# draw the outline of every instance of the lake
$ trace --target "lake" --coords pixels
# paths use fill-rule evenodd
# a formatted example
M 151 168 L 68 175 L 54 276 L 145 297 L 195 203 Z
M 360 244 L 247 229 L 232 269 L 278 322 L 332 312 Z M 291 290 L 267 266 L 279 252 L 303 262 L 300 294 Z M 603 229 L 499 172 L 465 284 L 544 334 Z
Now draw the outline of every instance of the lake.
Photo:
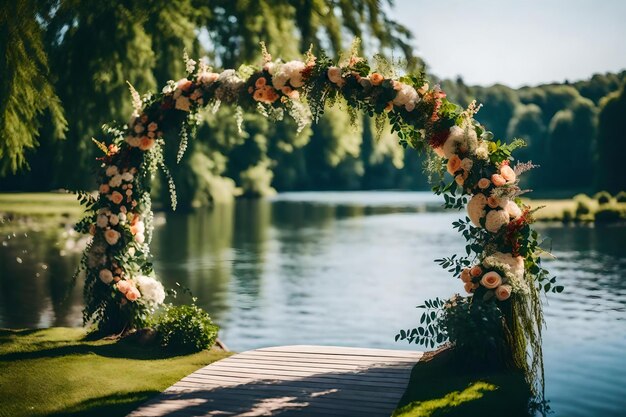
M 286 193 L 269 200 L 243 201 L 209 210 L 159 215 L 152 245 L 156 270 L 166 287 L 187 287 L 221 327 L 220 338 L 235 352 L 270 345 L 299 344 L 321 344 L 416 350 L 420 347 L 393 342 L 397 329 L 415 326 L 420 314 L 414 307 L 431 296 L 446 297 L 463 290 L 459 282 L 449 276 L 433 262 L 435 258 L 463 252 L 463 239 L 453 231 L 450 223 L 461 215 L 457 212 L 443 212 L 440 200 L 429 193 L 409 192 L 376 192 L 326 193 Z M 566 288 L 564 294 L 551 295 L 545 303 L 546 329 L 543 337 L 547 395 L 556 416 L 614 416 L 626 414 L 626 226 L 562 226 L 558 224 L 540 224 L 536 226 L 548 240 L 556 259 L 546 264 Z M 71 278 L 85 241 L 71 232 L 71 219 L 43 224 L 35 222 L 4 223 L 0 229 L 0 327 L 77 326 L 81 324 L 82 282 L 71 285 Z

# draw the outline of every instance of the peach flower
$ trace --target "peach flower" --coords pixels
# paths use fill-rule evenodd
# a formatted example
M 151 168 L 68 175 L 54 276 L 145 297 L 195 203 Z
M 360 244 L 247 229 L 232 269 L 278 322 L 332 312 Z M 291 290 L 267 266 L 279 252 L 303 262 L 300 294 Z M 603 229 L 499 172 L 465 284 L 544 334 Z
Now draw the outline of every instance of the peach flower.
M 219 74 L 211 72 L 204 71 L 200 73 L 199 73 L 197 77 L 197 81 L 200 83 L 205 84 L 210 84 L 214 82 L 218 79 L 219 75 Z
M 266 78 L 264 77 L 259 77 L 255 82 L 255 86 L 257 89 L 265 86 L 267 82 Z
M 115 204 L 120 204 L 123 200 L 124 197 L 123 196 L 120 192 L 116 191 L 114 191 L 110 196 L 110 200 Z
M 95 224 L 91 224 L 89 227 L 89 231 L 90 235 L 94 236 L 96 232 L 96 226 Z
M 125 294 L 130 290 L 132 286 L 130 282 L 126 280 L 121 280 L 116 283 L 117 290 L 124 294 Z
M 512 183 L 516 181 L 516 175 L 514 171 L 510 166 L 505 164 L 501 166 L 500 170 L 500 174 L 508 183 Z
M 190 111 L 191 102 L 190 102 L 189 98 L 182 96 L 181 96 L 176 99 L 175 103 L 175 107 L 176 109 L 188 112 Z
M 151 122 L 148 126 L 148 130 L 149 132 L 153 132 L 157 130 L 158 126 L 156 122 Z
M 490 180 L 486 178 L 481 178 L 478 182 L 478 187 L 483 190 L 488 188 L 491 184 Z
M 502 277 L 497 272 L 493 271 L 486 273 L 482 278 L 480 282 L 482 285 L 488 289 L 492 289 L 496 288 L 502 284 Z
M 461 168 L 461 159 L 456 155 L 452 155 L 449 159 L 447 165 L 447 169 L 450 174 L 453 175 Z
M 135 136 L 129 136 L 124 140 L 132 147 L 138 147 L 139 145 L 139 138 Z
M 181 78 L 177 83 L 177 88 L 185 92 L 189 90 L 190 89 L 192 85 L 192 81 L 191 81 L 186 78 Z
M 507 181 L 506 181 L 504 177 L 499 174 L 493 174 L 491 178 L 492 183 L 496 186 L 501 186 L 505 185 Z
M 113 176 L 117 174 L 118 174 L 118 167 L 114 165 L 113 165 L 106 167 L 106 175 L 109 176 Z
M 342 86 L 345 82 L 342 77 L 341 74 L 341 68 L 334 66 L 328 68 L 327 75 L 328 77 L 331 82 L 338 85 L 338 86 Z
M 462 187 L 464 185 L 465 179 L 466 178 L 464 175 L 460 174 L 456 176 L 455 177 L 455 181 L 457 184 L 458 185 Z
M 482 273 L 482 269 L 480 266 L 476 265 L 472 267 L 470 271 L 471 276 L 476 277 L 481 275 Z
M 102 194 L 107 194 L 110 190 L 110 188 L 108 184 L 101 184 L 99 188 L 99 193 Z
M 370 80 L 372 84 L 372 85 L 376 86 L 381 85 L 384 80 L 384 77 L 379 73 L 372 73 L 370 76 Z
M 518 205 L 513 201 L 508 201 L 504 208 L 508 213 L 510 217 L 510 218 L 515 219 L 519 218 L 522 214 L 522 211 Z
M 113 277 L 112 272 L 108 269 L 101 269 L 99 273 L 99 277 L 102 282 L 108 285 L 109 284 L 113 281 Z
M 105 231 L 104 235 L 105 239 L 109 245 L 115 245 L 119 240 L 121 236 L 121 234 L 117 231 L 113 229 L 110 229 Z
M 136 287 L 132 286 L 125 294 L 126 298 L 130 301 L 132 302 L 137 300 L 141 295 L 139 291 Z
M 490 195 L 487 199 L 487 205 L 491 208 L 498 208 L 500 203 L 498 198 L 491 196 Z
M 392 102 L 388 102 L 385 107 L 384 110 L 385 112 L 389 112 L 393 110 L 393 104 Z
M 154 146 L 155 142 L 155 140 L 150 138 L 146 136 L 145 136 L 140 139 L 139 146 L 138 146 L 142 151 L 146 151 L 150 149 Z
M 504 301 L 508 299 L 511 296 L 512 288 L 510 285 L 501 285 L 496 289 L 495 293 L 496 297 L 499 301 Z
M 134 126 L 134 132 L 138 134 L 141 134 L 145 129 L 143 125 L 144 124 L 139 123 Z
M 468 269 L 464 269 L 461 273 L 460 277 L 463 282 L 466 283 L 471 282 L 471 277 L 470 270 Z
M 475 289 L 475 285 L 474 284 L 470 282 L 466 282 L 464 285 L 464 288 L 467 293 L 473 293 Z
M 445 153 L 442 147 L 441 146 L 433 148 L 433 150 L 439 157 L 443 158 L 445 157 Z

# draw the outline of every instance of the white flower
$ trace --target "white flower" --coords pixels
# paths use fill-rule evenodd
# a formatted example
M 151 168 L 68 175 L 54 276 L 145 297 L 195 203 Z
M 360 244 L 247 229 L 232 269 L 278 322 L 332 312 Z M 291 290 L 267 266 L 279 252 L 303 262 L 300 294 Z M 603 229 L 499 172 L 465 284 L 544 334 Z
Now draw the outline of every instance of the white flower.
M 485 224 L 485 228 L 490 232 L 495 233 L 499 231 L 502 226 L 508 224 L 509 220 L 509 214 L 504 210 L 492 210 L 487 213 Z
M 443 149 L 444 155 L 448 159 L 457 154 L 458 148 L 465 145 L 465 135 L 463 129 L 455 125 L 450 128 L 450 132 L 448 137 L 443 145 Z
M 488 146 L 486 141 L 481 141 L 478 145 L 475 151 L 475 154 L 478 159 L 484 160 L 488 160 L 489 158 Z
M 106 170 L 106 175 L 109 176 L 113 176 L 117 174 L 118 174 L 118 167 L 114 165 L 110 165 L 112 166 L 108 166 Z
M 143 232 L 142 233 L 138 233 L 134 236 L 137 243 L 142 244 L 145 242 L 145 236 Z
M 480 221 L 485 215 L 485 207 L 487 203 L 487 199 L 484 194 L 480 193 L 473 195 L 468 204 L 467 207 L 468 216 L 472 222 L 475 226 L 479 227 L 481 226 Z
M 119 222 L 123 224 L 127 221 L 127 217 L 125 213 L 121 212 L 123 213 L 119 213 L 118 218 L 119 218 Z
M 110 187 L 119 187 L 122 183 L 122 175 L 118 174 L 116 174 L 110 179 L 109 184 Z
M 143 298 L 147 301 L 157 305 L 162 304 L 165 298 L 165 292 L 162 284 L 154 278 L 147 276 L 139 275 L 141 276 L 136 277 L 135 280 L 138 288 L 141 293 Z
M 417 92 L 413 87 L 406 84 L 400 83 L 401 85 L 395 97 L 392 101 L 394 105 L 399 106 L 404 106 L 407 111 L 412 111 L 414 108 L 416 103 L 420 101 L 420 98 Z
M 108 269 L 101 269 L 99 273 L 99 277 L 102 282 L 108 285 L 109 284 L 113 281 L 113 277 L 112 272 Z
M 341 68 L 334 66 L 330 66 L 327 72 L 327 75 L 330 81 L 335 84 L 342 86 L 345 82 L 342 77 L 341 74 Z
M 109 220 L 107 216 L 103 214 L 101 214 L 97 216 L 97 218 L 96 223 L 98 227 L 103 228 L 107 227 Z
M 516 219 L 520 217 L 522 215 L 522 211 L 518 205 L 513 201 L 509 200 L 505 206 L 504 208 L 512 219 Z

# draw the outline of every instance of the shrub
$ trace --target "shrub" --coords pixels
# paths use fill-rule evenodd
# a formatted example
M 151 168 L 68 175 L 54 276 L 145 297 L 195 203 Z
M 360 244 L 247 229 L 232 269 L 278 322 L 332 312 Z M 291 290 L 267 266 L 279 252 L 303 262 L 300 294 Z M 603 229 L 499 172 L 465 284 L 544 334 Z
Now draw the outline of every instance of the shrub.
M 591 205 L 591 200 L 587 197 L 585 195 L 586 199 L 581 198 L 577 200 L 577 205 L 575 211 L 575 215 L 578 219 L 579 218 L 584 215 L 590 214 L 592 210 Z
M 599 192 L 594 195 L 594 199 L 597 200 L 600 205 L 604 205 L 610 203 L 610 202 L 612 198 L 611 194 L 606 191 L 603 191 Z
M 574 215 L 571 210 L 567 210 L 567 209 L 563 211 L 562 222 L 565 223 L 569 223 L 574 220 Z
M 615 197 L 617 202 L 620 203 L 626 203 L 626 192 L 624 191 L 620 191 Z
M 605 207 L 607 208 L 602 208 L 597 211 L 595 215 L 595 223 L 608 223 L 620 221 L 624 219 L 626 213 L 622 210 L 616 207 Z
M 162 346 L 174 351 L 187 352 L 193 352 L 211 348 L 215 342 L 218 333 L 219 327 L 213 323 L 208 313 L 196 305 L 188 305 L 176 306 L 168 305 L 163 313 L 157 318 L 155 327 L 158 332 Z

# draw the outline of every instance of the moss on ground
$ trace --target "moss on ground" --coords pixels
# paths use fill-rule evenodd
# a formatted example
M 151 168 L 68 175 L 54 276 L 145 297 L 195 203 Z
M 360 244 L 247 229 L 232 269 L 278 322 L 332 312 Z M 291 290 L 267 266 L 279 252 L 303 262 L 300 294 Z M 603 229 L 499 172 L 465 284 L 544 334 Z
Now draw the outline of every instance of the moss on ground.
M 527 417 L 534 415 L 528 411 L 528 402 L 530 398 L 530 390 L 523 377 L 519 372 L 485 372 L 469 371 L 457 366 L 451 351 L 446 351 L 435 354 L 428 354 L 413 368 L 409 384 L 392 417 L 456 417 L 479 416 L 483 417 L 494 416 L 522 416 Z
M 126 341 L 86 340 L 84 329 L 68 328 L 16 330 L 0 330 L 0 417 L 53 416 L 93 417 L 102 416 L 124 416 L 140 404 L 185 376 L 206 365 L 230 355 L 220 350 L 204 351 L 190 355 L 172 356 L 156 346 L 142 346 Z

